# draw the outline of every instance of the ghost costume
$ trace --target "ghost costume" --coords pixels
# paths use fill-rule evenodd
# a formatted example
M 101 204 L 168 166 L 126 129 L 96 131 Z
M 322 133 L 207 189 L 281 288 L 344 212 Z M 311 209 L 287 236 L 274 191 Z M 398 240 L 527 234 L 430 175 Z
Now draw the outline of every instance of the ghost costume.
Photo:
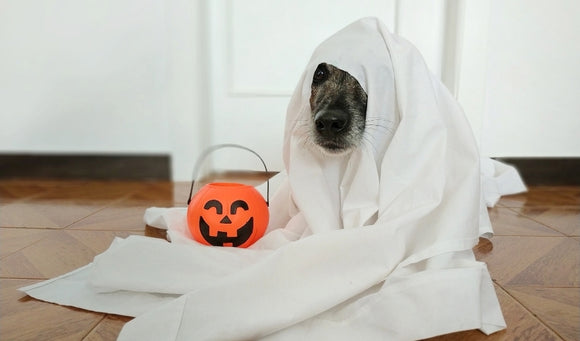
M 136 316 L 122 330 L 119 340 L 395 340 L 419 339 L 462 330 L 479 329 L 488 335 L 506 327 L 489 273 L 484 263 L 475 260 L 472 249 L 481 236 L 489 237 L 492 231 L 482 197 L 480 160 L 470 127 L 457 103 L 442 84 L 430 73 L 418 51 L 408 42 L 390 33 L 378 19 L 368 18 L 354 22 L 325 41 L 316 49 L 299 82 L 288 106 L 285 130 L 283 156 L 287 176 L 271 203 L 271 219 L 266 236 L 248 249 L 204 247 L 191 240 L 185 221 L 185 208 L 150 208 L 144 219 L 150 225 L 167 228 L 171 243 L 144 237 L 119 239 L 90 265 L 67 275 L 23 289 L 30 295 L 45 300 L 93 310 Z M 342 156 L 324 156 L 308 137 L 311 117 L 309 102 L 311 80 L 318 63 L 332 64 L 354 76 L 368 94 L 366 129 L 362 144 L 350 153 Z M 57 294 L 59 288 L 68 287 L 69 296 Z

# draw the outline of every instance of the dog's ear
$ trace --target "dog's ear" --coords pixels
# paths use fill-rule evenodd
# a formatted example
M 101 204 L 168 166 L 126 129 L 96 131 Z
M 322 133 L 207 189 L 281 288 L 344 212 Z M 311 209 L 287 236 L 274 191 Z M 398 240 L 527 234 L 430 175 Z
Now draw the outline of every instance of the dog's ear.
M 326 63 L 322 63 L 317 66 L 317 67 L 314 73 L 312 83 L 314 85 L 318 85 L 322 83 L 327 80 L 329 75 L 329 71 Z

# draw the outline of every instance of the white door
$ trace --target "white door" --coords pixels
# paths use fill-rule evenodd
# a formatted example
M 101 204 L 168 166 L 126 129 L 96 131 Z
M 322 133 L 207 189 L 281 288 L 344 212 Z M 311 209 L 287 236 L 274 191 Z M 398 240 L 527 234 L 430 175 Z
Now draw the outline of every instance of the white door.
M 210 103 L 210 140 L 213 144 L 224 143 L 238 143 L 253 149 L 262 155 L 273 170 L 282 170 L 282 144 L 285 114 L 290 97 L 315 47 L 325 39 L 343 27 L 360 18 L 370 16 L 380 17 L 392 30 L 399 32 L 415 42 L 422 50 L 425 57 L 435 73 L 440 74 L 442 69 L 445 1 L 378 1 L 374 0 L 340 1 L 318 0 L 280 1 L 258 0 L 237 1 L 217 0 L 207 2 L 209 66 L 208 83 Z M 225 162 L 238 165 L 243 162 L 232 157 Z

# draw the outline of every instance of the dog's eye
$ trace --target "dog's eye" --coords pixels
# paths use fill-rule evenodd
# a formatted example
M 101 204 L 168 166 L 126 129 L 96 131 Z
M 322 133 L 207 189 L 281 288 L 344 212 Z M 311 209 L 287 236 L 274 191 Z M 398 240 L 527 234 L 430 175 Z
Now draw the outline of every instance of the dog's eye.
M 313 84 L 319 84 L 323 82 L 327 79 L 328 75 L 328 71 L 325 66 L 324 64 L 320 64 L 317 68 L 314 73 L 313 80 Z

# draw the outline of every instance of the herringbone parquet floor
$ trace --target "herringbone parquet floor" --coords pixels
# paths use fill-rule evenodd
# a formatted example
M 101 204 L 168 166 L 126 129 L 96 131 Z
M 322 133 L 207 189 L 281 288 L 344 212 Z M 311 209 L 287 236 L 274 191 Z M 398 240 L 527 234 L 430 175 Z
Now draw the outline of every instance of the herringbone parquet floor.
M 25 181 L 7 180 L 0 183 L 0 340 L 114 340 L 123 325 L 129 318 L 90 312 L 37 301 L 16 290 L 20 287 L 63 274 L 91 262 L 94 256 L 106 250 L 114 237 L 135 234 L 163 237 L 164 233 L 144 225 L 142 218 L 145 207 L 183 205 L 189 188 L 187 183 L 66 181 Z M 487 337 L 478 331 L 469 331 L 433 338 L 437 340 L 580 340 L 580 187 L 532 187 L 528 193 L 504 198 L 490 212 L 496 235 L 490 242 L 483 239 L 475 249 L 477 258 L 488 264 L 508 326 L 506 330 Z

